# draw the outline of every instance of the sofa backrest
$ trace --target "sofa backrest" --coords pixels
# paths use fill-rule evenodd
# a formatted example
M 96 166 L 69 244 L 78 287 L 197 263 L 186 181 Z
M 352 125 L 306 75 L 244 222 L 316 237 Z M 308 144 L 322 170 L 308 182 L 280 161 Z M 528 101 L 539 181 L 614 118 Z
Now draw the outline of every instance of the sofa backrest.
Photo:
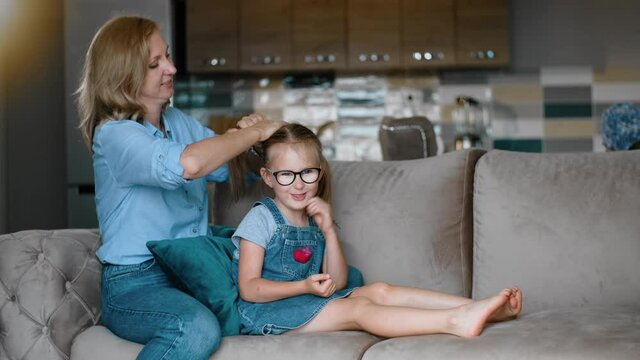
M 98 322 L 100 314 L 100 282 L 101 266 L 94 254 L 101 241 L 96 230 L 58 230 L 54 231 L 30 230 L 10 234 L 0 235 L 0 358 L 17 359 L 40 359 L 45 360 L 68 359 L 73 338 L 82 330 Z
M 332 162 L 333 182 L 333 206 L 334 216 L 339 226 L 338 230 L 347 261 L 362 271 L 366 282 L 383 281 L 400 285 L 426 287 L 461 295 L 470 296 L 471 285 L 472 197 L 473 173 L 476 161 L 485 152 L 478 150 L 466 150 L 430 158 L 403 161 L 363 162 Z M 252 203 L 269 191 L 260 182 L 249 195 L 237 203 L 233 203 L 227 187 L 217 185 L 213 200 L 214 216 L 217 224 L 236 226 L 249 209 Z
M 483 297 L 494 294 L 505 286 L 518 285 L 522 288 L 525 296 L 523 313 L 527 313 L 552 307 L 568 307 L 588 305 L 637 305 L 640 293 L 640 151 L 618 153 L 530 154 L 499 151 L 491 151 L 480 159 L 476 169 L 473 216 L 474 220 L 473 297 Z

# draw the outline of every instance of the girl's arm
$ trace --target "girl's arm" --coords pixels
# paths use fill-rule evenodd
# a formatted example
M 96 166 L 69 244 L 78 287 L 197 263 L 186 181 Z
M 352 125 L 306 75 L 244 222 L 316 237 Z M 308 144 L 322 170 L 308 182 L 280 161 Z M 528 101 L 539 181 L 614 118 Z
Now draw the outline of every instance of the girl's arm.
M 239 271 L 238 277 L 240 297 L 244 300 L 250 302 L 268 302 L 303 294 L 310 293 L 320 296 L 326 297 L 335 292 L 335 286 L 332 281 L 329 274 L 316 274 L 311 276 L 305 280 L 299 281 L 273 281 L 262 278 L 262 269 L 264 258 L 264 248 L 244 239 L 240 239 L 240 246 Z
M 330 274 L 338 290 L 342 289 L 347 285 L 348 269 L 335 228 L 331 211 L 330 205 L 319 197 L 312 198 L 307 206 L 307 213 L 311 216 L 322 231 L 325 237 L 326 242 L 325 247 L 325 252 L 323 262 L 323 272 Z

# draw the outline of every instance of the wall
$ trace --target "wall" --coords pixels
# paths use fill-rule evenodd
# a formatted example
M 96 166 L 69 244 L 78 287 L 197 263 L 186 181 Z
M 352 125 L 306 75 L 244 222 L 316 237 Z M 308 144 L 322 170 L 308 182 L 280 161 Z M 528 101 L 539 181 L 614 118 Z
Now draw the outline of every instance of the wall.
M 65 191 L 66 175 L 64 119 L 63 73 L 64 54 L 62 0 L 4 0 L 4 6 L 10 7 L 10 22 L 4 32 L 6 42 L 2 48 L 5 63 L 4 94 L 4 108 L 6 152 L 7 221 L 6 232 L 37 228 L 62 228 L 66 226 L 66 200 Z
M 640 25 L 637 18 L 640 13 L 640 1 L 632 0 L 511 0 L 511 26 L 512 68 L 517 71 L 537 69 L 544 66 L 590 66 L 596 68 L 602 68 L 610 66 L 640 66 Z
M 7 233 L 7 191 L 6 154 L 6 129 L 5 102 L 5 87 L 6 83 L 5 66 L 5 58 L 7 54 L 6 50 L 0 53 L 0 234 Z M 5 36 L 6 26 L 9 20 L 6 14 L 9 14 L 9 3 L 5 0 L 0 0 L 0 49 L 6 49 Z

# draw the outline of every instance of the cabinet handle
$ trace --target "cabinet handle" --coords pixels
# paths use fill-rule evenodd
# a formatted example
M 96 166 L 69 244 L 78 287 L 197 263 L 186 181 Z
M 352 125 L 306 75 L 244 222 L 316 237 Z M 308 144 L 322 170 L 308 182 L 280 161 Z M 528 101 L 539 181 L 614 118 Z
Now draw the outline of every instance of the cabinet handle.
M 252 64 L 261 65 L 275 65 L 280 64 L 282 60 L 280 56 L 278 55 L 269 55 L 265 56 L 259 57 L 254 56 L 250 59 Z M 306 57 L 305 60 L 306 62 Z
M 336 60 L 336 56 L 333 54 L 319 54 L 315 55 L 307 54 L 309 55 L 305 55 L 304 60 L 305 63 L 327 63 L 325 62 L 334 63 Z
M 226 60 L 224 57 L 220 57 L 220 58 L 215 57 L 208 60 L 208 64 L 211 66 L 223 66 L 226 64 Z
M 357 59 L 361 62 L 377 62 L 382 61 L 387 62 L 391 60 L 391 55 L 387 54 L 389 53 L 380 54 L 374 53 L 370 53 L 372 54 L 360 54 Z M 333 59 L 334 60 L 330 60 L 331 62 L 335 61 L 335 55 Z
M 428 61 L 442 60 L 446 57 L 444 53 L 440 51 L 436 52 L 427 51 L 423 53 L 419 52 L 414 52 L 413 54 L 413 58 L 417 61 L 423 61 L 421 60 Z
M 475 60 L 482 60 L 486 59 L 490 60 L 495 58 L 496 54 L 493 50 L 489 49 L 488 50 L 484 50 L 472 51 L 469 53 L 470 58 L 474 59 Z

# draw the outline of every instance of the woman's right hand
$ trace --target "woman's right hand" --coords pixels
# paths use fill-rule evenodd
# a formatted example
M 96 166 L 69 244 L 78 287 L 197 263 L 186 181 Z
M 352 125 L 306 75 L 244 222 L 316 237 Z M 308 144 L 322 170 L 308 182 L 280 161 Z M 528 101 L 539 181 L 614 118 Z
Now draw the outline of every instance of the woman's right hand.
M 283 126 L 287 124 L 287 123 L 283 121 L 269 120 L 263 120 L 254 123 L 247 128 L 255 129 L 259 131 L 259 142 L 264 141 L 268 139 L 271 135 Z
M 314 274 L 305 279 L 305 285 L 307 289 L 308 293 L 318 296 L 323 297 L 328 297 L 332 295 L 336 290 L 336 286 L 329 274 Z

